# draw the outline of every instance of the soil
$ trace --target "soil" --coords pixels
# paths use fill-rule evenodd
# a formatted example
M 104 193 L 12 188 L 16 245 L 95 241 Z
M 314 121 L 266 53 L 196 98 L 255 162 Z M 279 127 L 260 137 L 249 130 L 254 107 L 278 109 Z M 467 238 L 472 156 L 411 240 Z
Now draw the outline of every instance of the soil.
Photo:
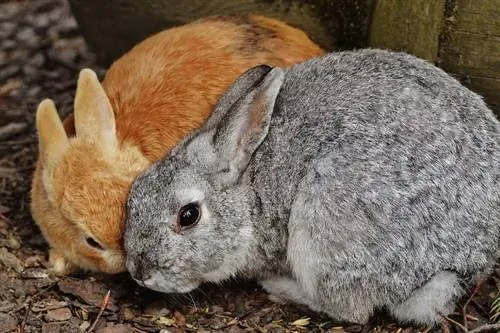
M 276 304 L 269 301 L 267 295 L 252 281 L 232 282 L 221 286 L 207 285 L 187 295 L 164 295 L 137 286 L 126 274 L 116 275 L 89 274 L 60 278 L 53 277 L 47 269 L 47 245 L 31 218 L 29 210 L 29 193 L 31 179 L 37 154 L 37 141 L 34 126 L 34 115 L 38 102 L 47 97 L 54 99 L 62 117 L 71 112 L 77 74 L 80 68 L 91 67 L 102 76 L 106 71 L 95 63 L 95 57 L 87 48 L 66 2 L 62 0 L 27 0 L 7 1 L 0 1 L 0 332 L 164 332 L 350 332 L 354 333 L 371 331 L 405 333 L 430 331 L 424 327 L 399 326 L 383 314 L 378 315 L 366 326 L 333 322 L 328 317 L 313 313 L 298 306 Z M 497 272 L 481 285 L 478 292 L 461 300 L 455 314 L 449 316 L 448 324 L 432 330 L 463 331 L 465 312 L 469 329 L 488 323 L 490 305 L 498 291 Z

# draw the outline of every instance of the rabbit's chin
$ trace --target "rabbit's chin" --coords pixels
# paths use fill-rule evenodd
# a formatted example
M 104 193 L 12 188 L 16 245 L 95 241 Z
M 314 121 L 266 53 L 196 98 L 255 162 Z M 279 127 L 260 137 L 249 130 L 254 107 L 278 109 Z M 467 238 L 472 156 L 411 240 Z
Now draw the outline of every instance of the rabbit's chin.
M 192 291 L 198 287 L 202 282 L 187 281 L 183 279 L 182 284 L 177 284 L 172 280 L 176 280 L 164 276 L 159 272 L 154 272 L 152 276 L 144 281 L 134 279 L 138 284 L 149 289 L 160 292 L 165 293 L 187 293 Z

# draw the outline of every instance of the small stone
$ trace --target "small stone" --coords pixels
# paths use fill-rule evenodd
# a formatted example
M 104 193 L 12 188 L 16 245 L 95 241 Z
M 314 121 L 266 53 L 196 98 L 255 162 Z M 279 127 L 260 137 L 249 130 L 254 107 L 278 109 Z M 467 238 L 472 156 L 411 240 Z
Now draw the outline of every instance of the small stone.
M 60 48 L 62 49 L 54 50 L 54 52 L 52 52 L 48 51 L 52 58 L 57 60 L 64 64 L 69 65 L 73 65 L 77 56 L 78 56 L 78 51 L 74 49 L 70 48 Z
M 42 67 L 44 65 L 45 61 L 45 59 L 42 53 L 37 53 L 32 57 L 30 58 L 29 63 L 32 66 L 36 68 Z
M 13 77 L 19 73 L 20 73 L 20 69 L 18 66 L 12 65 L 10 66 L 8 66 L 3 69 L 0 69 L 0 82 L 6 82 L 8 79 Z
M 0 313 L 0 332 L 8 332 L 13 331 L 17 329 L 17 325 L 18 323 L 16 318 L 8 314 L 2 313 Z
M 34 47 L 37 46 L 39 38 L 37 36 L 34 30 L 31 26 L 27 26 L 22 28 L 21 28 L 16 35 L 16 39 L 20 42 L 21 42 L 30 47 Z
M 2 42 L 1 47 L 2 49 L 8 51 L 6 50 L 11 50 L 15 48 L 17 45 L 17 44 L 14 40 L 10 39 L 6 39 Z
M 78 26 L 76 20 L 71 16 L 64 19 L 58 23 L 58 27 L 59 33 L 61 37 L 71 37 L 75 35 L 78 31 Z
M 27 95 L 31 97 L 33 97 L 38 96 L 42 89 L 40 86 L 34 86 L 30 88 L 29 88 L 27 92 Z
M 1 23 L 0 24 L 0 39 L 5 39 L 11 37 L 13 33 L 17 27 L 17 25 L 12 22 L 3 22 Z
M 49 17 L 52 22 L 58 22 L 61 18 L 63 16 L 62 9 L 61 7 L 55 7 L 49 12 L 47 12 L 47 13 Z
M 35 256 L 31 256 L 25 259 L 24 263 L 26 268 L 33 268 L 40 267 L 43 261 L 44 261 L 42 257 L 38 255 L 33 255 Z
M 17 49 L 11 52 L 10 51 L 9 57 L 11 62 L 23 62 L 23 63 L 28 60 L 29 56 L 29 51 L 26 49 Z
M 23 132 L 27 127 L 27 123 L 15 123 L 13 122 L 1 127 L 0 128 L 0 140 L 6 140 Z M 16 239 L 11 236 L 4 243 L 0 243 L 0 246 L 5 247 L 12 249 L 20 249 L 20 243 Z
M 13 302 L 6 301 L 2 301 L 1 303 L 0 301 L 0 314 L 1 312 L 5 313 L 10 311 L 15 308 L 15 304 L 11 303 Z
M 21 3 L 17 1 L 14 1 L 10 2 L 2 3 L 2 10 L 0 10 L 0 19 L 8 19 L 12 18 L 17 14 L 18 14 L 21 9 Z
M 24 268 L 22 263 L 16 256 L 11 253 L 4 247 L 3 247 L 1 248 L 0 249 L 0 264 L 1 264 L 8 268 L 11 268 L 18 273 L 22 272 Z
M 58 321 L 64 321 L 69 320 L 72 316 L 72 314 L 69 308 L 65 307 L 57 309 L 48 311 L 46 315 L 45 314 L 45 319 L 48 321 L 53 321 L 51 322 Z
M 36 75 L 37 71 L 37 69 L 36 68 L 29 65 L 24 65 L 22 69 L 24 76 L 28 77 L 32 77 Z
M 44 14 L 40 14 L 36 15 L 32 15 L 32 17 L 30 18 L 34 25 L 38 28 L 44 28 L 48 27 L 50 23 L 50 19 L 48 15 Z

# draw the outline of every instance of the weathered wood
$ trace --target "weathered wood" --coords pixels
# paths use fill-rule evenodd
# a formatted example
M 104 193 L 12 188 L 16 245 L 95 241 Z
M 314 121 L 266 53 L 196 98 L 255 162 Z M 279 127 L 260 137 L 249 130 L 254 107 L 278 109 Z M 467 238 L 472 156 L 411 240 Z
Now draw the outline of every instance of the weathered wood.
M 437 61 L 440 34 L 445 6 L 445 0 L 413 0 L 409 1 L 395 0 L 377 0 L 375 6 L 372 19 L 370 35 L 370 45 L 376 47 L 408 52 L 433 62 Z
M 440 47 L 439 65 L 448 72 L 454 73 L 466 84 L 472 89 L 484 96 L 491 107 L 500 115 L 500 0 L 452 0 L 448 0 L 446 15 L 446 24 Z
M 190 0 L 69 0 L 76 18 L 89 45 L 106 64 L 110 62 L 141 40 L 155 32 L 211 15 L 228 15 L 252 13 L 264 15 L 280 19 L 307 32 L 311 38 L 327 50 L 357 48 L 367 45 L 409 52 L 437 64 L 460 79 L 472 89 L 484 96 L 495 111 L 500 115 L 500 0 L 314 0 L 212 0 L 208 1 Z
M 252 13 L 277 18 L 305 31 L 313 40 L 326 49 L 330 50 L 344 48 L 362 47 L 366 45 L 371 11 L 374 0 L 319 0 L 315 1 L 305 0 L 212 0 L 208 1 L 186 0 L 69 0 L 72 10 L 89 45 L 101 59 L 108 63 L 120 55 L 141 40 L 155 32 L 178 25 L 184 24 L 205 16 L 216 15 L 231 15 Z

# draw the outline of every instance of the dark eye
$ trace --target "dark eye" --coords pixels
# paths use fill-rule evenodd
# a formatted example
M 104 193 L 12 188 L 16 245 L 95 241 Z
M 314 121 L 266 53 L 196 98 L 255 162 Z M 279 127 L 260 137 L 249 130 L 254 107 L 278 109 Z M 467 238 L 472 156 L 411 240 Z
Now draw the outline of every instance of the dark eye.
M 177 220 L 177 224 L 179 228 L 184 228 L 192 226 L 198 222 L 201 216 L 200 208 L 198 204 L 196 203 L 191 203 L 186 205 L 181 208 L 178 214 Z
M 96 240 L 90 237 L 87 237 L 86 240 L 87 244 L 91 247 L 95 248 L 95 249 L 103 251 L 104 249 Z

